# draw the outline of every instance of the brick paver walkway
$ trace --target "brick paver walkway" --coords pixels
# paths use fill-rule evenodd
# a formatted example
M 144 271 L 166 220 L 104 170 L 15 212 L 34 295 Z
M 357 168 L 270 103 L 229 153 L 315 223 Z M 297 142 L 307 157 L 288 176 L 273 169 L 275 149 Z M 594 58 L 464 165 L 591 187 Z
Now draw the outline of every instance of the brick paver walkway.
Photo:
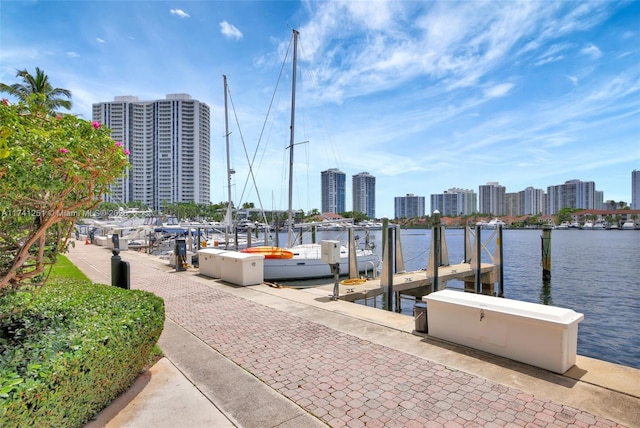
M 568 406 L 555 403 L 415 356 L 340 332 L 306 319 L 212 288 L 179 274 L 163 272 L 155 266 L 136 263 L 131 287 L 153 292 L 165 299 L 167 316 L 226 357 L 261 380 L 266 384 L 333 427 L 611 427 L 620 425 Z

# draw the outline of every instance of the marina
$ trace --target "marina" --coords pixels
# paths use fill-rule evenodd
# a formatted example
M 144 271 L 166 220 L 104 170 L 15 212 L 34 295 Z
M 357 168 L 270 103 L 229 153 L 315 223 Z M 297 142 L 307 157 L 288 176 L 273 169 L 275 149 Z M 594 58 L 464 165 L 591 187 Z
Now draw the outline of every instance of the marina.
M 554 229 L 551 233 L 551 256 L 550 279 L 543 279 L 541 244 L 541 229 L 503 229 L 503 243 L 504 297 L 521 301 L 570 308 L 585 314 L 578 337 L 578 354 L 640 369 L 640 339 L 637 333 L 640 329 L 640 290 L 636 281 L 640 274 L 640 233 L 627 230 L 579 230 L 571 229 Z M 401 229 L 399 232 L 405 268 L 403 272 L 396 272 L 393 279 L 394 306 L 393 311 L 413 316 L 415 303 L 431 292 L 431 276 L 426 272 L 431 244 L 432 229 Z M 444 233 L 450 264 L 439 268 L 440 288 L 466 289 L 463 277 L 469 275 L 469 264 L 461 263 L 465 258 L 464 229 L 446 229 Z M 344 300 L 389 311 L 388 296 L 381 277 L 382 268 L 373 276 L 370 269 L 364 274 L 366 281 L 339 285 L 338 294 Z M 315 241 L 338 240 L 347 246 L 349 230 L 355 231 L 356 246 L 370 245 L 382 259 L 382 231 L 350 228 L 335 232 L 317 227 Z M 335 286 L 334 278 L 328 277 L 316 279 L 277 281 L 278 286 L 293 288 L 318 287 L 331 294 Z M 483 258 L 483 274 L 494 270 L 491 260 Z M 169 255 L 173 249 L 173 242 L 167 239 L 162 250 Z M 312 234 L 302 235 L 298 242 L 305 244 L 311 242 Z M 286 242 L 287 232 L 279 232 L 279 240 Z M 262 245 L 263 236 L 254 239 L 255 245 Z M 160 255 L 157 246 L 153 254 Z M 494 231 L 485 231 L 484 236 Z
M 551 277 L 547 282 L 542 279 L 541 230 L 531 229 L 505 229 L 503 233 L 504 265 L 504 297 L 521 301 L 570 308 L 585 315 L 584 321 L 580 324 L 578 338 L 578 354 L 640 369 L 640 316 L 640 289 L 636 280 L 640 277 L 640 235 L 637 231 L 603 230 L 582 231 L 574 230 L 553 230 L 551 234 Z M 400 232 L 406 270 L 410 272 L 421 272 L 426 269 L 431 239 L 431 229 L 404 229 Z M 450 261 L 464 260 L 464 229 L 447 229 L 445 234 Z M 429 293 L 426 287 L 403 291 L 399 299 L 400 313 L 412 316 L 416 300 Z M 378 285 L 378 290 L 360 298 L 354 293 L 354 303 L 384 309 L 387 297 Z M 333 286 L 333 280 L 286 281 L 281 285 L 294 288 L 321 287 L 330 290 Z M 465 286 L 463 281 L 452 279 L 447 281 L 446 287 L 462 290 Z M 340 239 L 340 234 L 323 231 L 317 239 Z M 377 248 L 381 248 L 381 232 L 372 232 L 371 237 Z M 347 287 L 341 284 L 339 292 L 348 294 L 349 288 L 358 293 L 360 285 Z M 401 276 L 394 283 L 394 287 L 402 287 Z M 442 275 L 448 271 L 441 268 Z
M 575 367 L 562 375 L 411 332 L 414 324 L 412 317 L 328 298 L 323 290 L 312 288 L 302 290 L 269 287 L 263 284 L 248 287 L 236 286 L 198 274 L 197 270 L 176 273 L 159 258 L 136 252 L 126 252 L 125 257 L 135 268 L 131 288 L 150 291 L 166 299 L 167 319 L 160 344 L 168 360 L 181 370 L 176 373 L 208 398 L 198 409 L 217 409 L 230 417 L 234 424 L 224 425 L 201 422 L 190 426 L 227 426 L 264 427 L 267 421 L 276 421 L 270 426 L 362 426 L 362 421 L 369 421 L 375 426 L 401 421 L 403 426 L 428 426 L 429 420 L 444 425 L 448 420 L 462 426 L 465 421 L 484 426 L 510 423 L 514 425 L 638 426 L 638 370 L 577 355 Z M 136 417 L 143 415 L 146 426 L 157 422 L 157 415 L 180 414 L 182 424 L 192 414 L 187 405 L 195 395 L 176 388 L 176 382 L 164 382 L 171 388 L 152 389 L 149 394 L 138 394 L 131 407 Z M 109 252 L 96 246 L 80 246 L 71 250 L 71 259 L 96 282 L 108 282 Z M 128 415 L 123 406 L 115 404 L 114 409 L 120 418 Z M 146 385 L 152 384 L 147 377 L 142 381 Z M 247 404 L 247 394 L 254 398 Z M 106 426 L 99 423 L 88 426 Z

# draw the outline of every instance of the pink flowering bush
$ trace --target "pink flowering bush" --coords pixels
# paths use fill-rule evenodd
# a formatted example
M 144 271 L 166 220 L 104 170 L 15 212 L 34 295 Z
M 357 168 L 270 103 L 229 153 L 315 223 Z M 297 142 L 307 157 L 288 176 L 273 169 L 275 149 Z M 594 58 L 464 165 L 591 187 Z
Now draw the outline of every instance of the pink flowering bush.
M 38 108 L 36 104 L 27 105 L 22 103 L 13 105 L 2 102 L 0 106 L 0 209 L 0 290 L 9 287 L 15 288 L 22 282 L 40 275 L 47 263 L 54 262 L 56 254 L 66 246 L 76 220 L 98 205 L 112 182 L 123 175 L 128 164 L 128 152 L 111 139 L 109 129 L 94 121 L 90 122 L 68 114 L 53 116 Z

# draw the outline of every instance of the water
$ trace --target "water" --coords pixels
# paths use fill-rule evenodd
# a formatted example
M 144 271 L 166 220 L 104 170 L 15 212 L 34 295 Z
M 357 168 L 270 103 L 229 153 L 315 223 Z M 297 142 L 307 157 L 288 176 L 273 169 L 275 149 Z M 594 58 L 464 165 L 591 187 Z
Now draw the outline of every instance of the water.
M 506 298 L 567 308 L 583 313 L 585 318 L 578 326 L 578 354 L 631 367 L 640 368 L 640 232 L 616 230 L 553 230 L 551 236 L 551 281 L 546 285 L 542 280 L 541 253 L 541 230 L 503 230 L 504 278 L 504 293 Z M 406 271 L 418 270 L 426 267 L 431 237 L 431 229 L 401 229 L 401 239 Z M 464 231 L 460 229 L 447 229 L 445 234 L 450 264 L 460 263 L 464 257 Z M 409 315 L 413 314 L 414 297 L 404 296 L 401 300 L 401 313 Z M 329 239 L 346 240 L 346 235 L 335 232 L 319 232 L 316 240 Z M 381 231 L 371 231 L 371 239 L 380 250 Z M 449 281 L 447 287 L 462 288 L 463 284 L 459 281 Z M 481 241 L 486 242 L 493 231 L 484 230 Z M 364 242 L 364 232 L 359 231 L 360 242 Z M 378 297 L 377 307 L 382 307 L 382 297 Z M 494 252 L 494 243 L 490 241 L 489 250 Z M 369 298 L 368 305 L 374 304 Z M 312 285 L 319 282 L 306 282 Z

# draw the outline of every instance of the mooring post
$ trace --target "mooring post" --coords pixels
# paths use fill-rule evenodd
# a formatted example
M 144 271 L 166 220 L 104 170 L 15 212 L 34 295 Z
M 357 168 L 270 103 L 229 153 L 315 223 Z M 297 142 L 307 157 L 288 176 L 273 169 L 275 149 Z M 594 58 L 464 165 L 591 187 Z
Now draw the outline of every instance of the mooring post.
M 313 225 L 311 229 L 311 243 L 314 244 L 316 243 L 316 234 L 317 226 Z
M 438 270 L 440 263 L 440 225 L 434 226 L 432 231 L 433 235 L 433 244 L 434 248 L 433 255 L 433 292 L 437 292 L 439 287 L 438 280 Z
M 394 311 L 393 300 L 394 302 L 393 295 L 393 269 L 394 265 L 393 248 L 393 228 L 388 227 L 387 233 L 388 233 L 386 242 L 388 250 L 387 251 L 387 259 L 388 291 L 388 307 L 390 311 Z
M 481 230 L 481 226 L 476 224 L 476 268 L 475 283 L 476 293 L 480 295 L 482 291 L 481 278 L 481 265 L 482 251 Z
M 235 226 L 234 227 L 234 248 L 237 252 L 239 243 L 238 233 L 238 229 L 237 225 Z
M 464 232 L 464 256 L 463 263 L 467 263 L 469 260 L 468 248 L 469 246 L 469 238 L 470 240 L 468 227 L 465 223 Z
M 497 240 L 499 259 L 499 270 L 498 293 L 498 297 L 504 297 L 504 270 L 503 265 L 504 267 L 503 252 L 503 230 L 502 225 L 498 225 L 498 235 Z
M 434 292 L 438 290 L 439 286 L 438 281 L 438 269 L 441 264 L 441 238 L 440 217 L 440 213 L 437 209 L 433 211 L 432 221 L 433 227 L 432 231 L 433 241 L 433 284 L 432 288 Z
M 247 232 L 247 246 L 248 248 L 252 247 L 252 230 L 251 226 L 248 226 L 246 230 Z
M 547 281 L 551 279 L 551 225 L 543 225 L 542 242 L 542 268 L 543 266 L 542 274 L 543 280 L 547 280 Z

